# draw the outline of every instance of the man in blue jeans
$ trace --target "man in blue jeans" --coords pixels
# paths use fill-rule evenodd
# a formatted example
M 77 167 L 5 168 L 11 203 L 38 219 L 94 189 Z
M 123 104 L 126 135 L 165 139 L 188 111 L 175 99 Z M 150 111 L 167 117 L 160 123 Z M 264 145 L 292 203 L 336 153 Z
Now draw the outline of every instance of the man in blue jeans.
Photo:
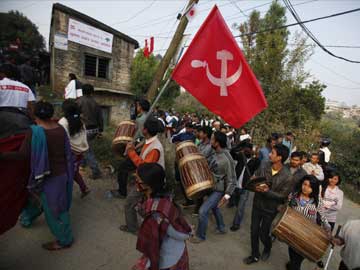
M 214 176 L 215 184 L 214 190 L 202 205 L 199 210 L 199 219 L 196 234 L 190 241 L 194 243 L 198 243 L 203 242 L 206 238 L 206 233 L 208 221 L 208 215 L 211 209 L 215 217 L 217 226 L 216 234 L 225 234 L 225 226 L 222 215 L 219 208 L 228 201 L 236 186 L 236 182 L 235 163 L 230 154 L 226 149 L 227 145 L 227 138 L 225 134 L 217 131 L 211 136 L 211 145 L 215 152 L 209 164 L 211 170 Z

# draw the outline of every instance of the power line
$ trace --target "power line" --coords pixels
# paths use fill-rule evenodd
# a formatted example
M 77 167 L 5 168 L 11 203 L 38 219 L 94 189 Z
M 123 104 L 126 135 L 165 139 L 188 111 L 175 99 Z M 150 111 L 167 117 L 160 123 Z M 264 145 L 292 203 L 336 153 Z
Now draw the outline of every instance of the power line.
M 334 17 L 343 15 L 351 13 L 360 11 L 360 8 L 356 8 L 358 9 L 354 9 L 342 12 L 316 18 L 298 22 L 285 25 L 277 27 L 268 28 L 263 30 L 251 32 L 246 33 L 234 36 L 235 38 L 252 35 L 264 33 L 282 29 L 298 25 L 316 21 Z
M 327 70 L 336 75 L 343 78 L 344 79 L 348 81 L 358 85 L 360 86 L 360 82 L 355 81 L 340 73 L 320 63 L 312 59 L 309 60 L 313 61 L 316 64 Z
M 237 19 L 244 18 L 244 17 L 248 18 L 250 16 L 240 16 L 237 14 L 233 14 L 226 18 L 225 19 L 228 24 L 230 20 L 231 21 Z M 250 8 L 243 10 L 243 12 L 246 12 L 254 10 L 259 8 L 262 7 L 272 4 L 272 1 L 259 5 L 255 6 L 254 6 Z M 307 1 L 301 2 L 294 5 L 294 6 L 298 6 L 306 4 L 313 2 L 316 2 L 320 0 L 309 0 Z M 201 25 L 196 25 L 198 26 L 190 27 L 190 29 L 198 28 Z M 262 11 L 265 12 L 266 12 L 266 10 Z M 260 13 L 262 13 L 261 11 Z M 164 34 L 163 32 L 162 34 Z
M 324 47 L 334 48 L 338 48 L 353 49 L 359 49 L 360 47 L 360 46 L 343 45 L 342 45 L 324 45 Z
M 360 48 L 360 46 L 349 46 L 333 45 L 324 45 L 325 47 L 342 48 Z M 286 44 L 289 46 L 298 46 L 298 44 L 288 43 Z M 158 49 L 156 50 L 153 51 L 156 52 L 166 51 L 166 49 Z M 162 37 L 154 36 L 154 38 L 169 38 L 167 37 Z M 238 42 L 241 46 L 241 41 L 237 41 L 237 44 Z M 189 47 L 189 45 L 186 45 L 185 48 Z M 140 36 L 143 37 L 149 37 L 144 35 L 145 36 Z M 306 45 L 308 47 L 312 45 Z M 192 40 L 191 38 L 190 43 Z
M 176 18 L 174 22 L 174 23 L 171 28 L 171 32 L 173 32 L 174 28 L 175 27 L 178 20 L 178 18 Z M 162 47 L 161 45 L 161 50 L 163 50 L 166 45 L 166 43 L 168 40 L 168 38 L 166 38 L 163 42 Z M 185 10 L 187 6 L 187 4 L 185 4 L 185 5 L 182 9 L 179 14 L 183 13 Z
M 271 4 L 272 3 L 271 1 L 266 3 L 249 8 L 244 10 L 244 12 L 246 11 L 250 11 L 255 9 L 261 7 Z M 166 35 L 174 33 L 172 32 L 161 32 L 153 34 L 153 36 L 162 35 Z M 229 16 L 231 17 L 226 19 L 226 20 L 235 19 L 244 17 L 246 16 L 238 16 L 238 14 L 235 15 L 237 16 Z M 137 26 L 153 26 L 153 25 L 162 23 L 164 21 L 159 21 L 159 22 L 152 24 L 142 24 Z M 192 26 L 188 28 L 186 29 L 188 30 L 193 29 L 197 29 L 201 24 L 199 25 Z M 210 10 L 213 8 L 211 7 L 212 8 L 208 8 L 201 10 L 199 10 L 198 13 Z M 226 4 L 220 5 L 217 7 L 221 7 L 226 6 L 231 4 L 232 3 L 228 3 Z M 319 1 L 317 0 L 312 0 L 306 2 L 300 3 L 298 4 L 302 4 L 310 2 Z M 163 36 L 160 38 L 168 38 L 172 36 L 170 36 Z M 169 20 L 164 20 L 167 22 L 171 21 L 171 19 Z M 133 29 L 135 28 L 130 28 L 130 30 Z
M 349 90 L 360 90 L 360 87 L 350 87 L 338 85 L 333 83 L 322 80 L 319 80 L 326 85 L 335 87 Z M 311 84 L 311 82 L 304 82 L 307 84 Z
M 142 9 L 140 10 L 136 13 L 129 17 L 128 19 L 121 21 L 118 22 L 113 24 L 114 25 L 120 24 L 123 23 L 130 21 L 135 18 L 146 10 L 150 8 L 156 1 L 157 0 L 153 0 L 151 3 Z
M 355 63 L 360 63 L 360 61 L 357 61 L 353 60 L 340 56 L 336 55 L 324 47 L 321 43 L 313 34 L 304 24 L 304 22 L 302 22 L 299 16 L 289 0 L 283 0 L 283 1 L 285 5 L 303 30 L 321 49 L 330 55 L 334 57 L 348 62 Z M 359 7 L 359 9 L 355 9 L 354 11 L 359 11 L 360 9 Z
M 312 22 L 316 21 L 330 18 L 348 14 L 351 13 L 360 11 L 360 8 L 356 9 L 354 9 L 342 12 L 316 18 L 303 21 L 289 24 L 278 27 L 268 28 L 263 30 L 251 32 L 246 33 L 238 35 L 234 35 L 234 38 L 237 38 L 246 36 L 259 34 L 269 32 L 286 28 L 298 25 Z M 360 46 L 340 45 L 323 45 L 324 47 L 341 48 L 352 48 L 352 49 L 356 48 L 360 48 Z M 154 36 L 157 38 L 168 38 L 168 36 Z
M 158 38 L 167 38 L 169 37 L 165 35 L 172 34 L 172 32 L 161 32 L 152 34 L 155 38 L 155 36 L 158 36 Z M 272 3 L 271 1 L 260 5 L 254 6 L 250 8 L 243 10 L 245 12 L 253 10 L 270 4 Z M 236 15 L 236 16 L 231 15 L 230 17 L 225 18 L 227 22 L 230 20 L 237 19 L 245 17 L 246 16 L 240 16 Z M 320 0 L 309 0 L 311 1 L 300 2 L 302 3 L 298 3 L 295 5 L 300 5 L 307 4 L 311 2 L 315 2 Z M 187 28 L 187 30 L 197 29 L 202 25 L 197 25 Z M 204 11 L 206 10 L 201 10 Z M 224 6 L 223 4 L 222 6 Z M 135 34 L 134 36 L 136 36 Z M 140 36 L 139 34 L 138 36 Z M 164 35 L 166 36 L 163 36 Z
M 146 28 L 150 27 L 154 25 L 160 24 L 164 22 L 166 22 L 166 23 L 172 20 L 174 15 L 175 16 L 177 16 L 178 13 L 177 13 L 165 16 L 162 17 L 162 18 L 156 19 L 156 22 L 150 24 L 148 23 L 140 24 L 130 28 L 129 30 L 135 30 L 139 28 Z M 271 1 L 245 10 L 243 12 L 251 10 L 267 5 L 268 5 L 272 3 Z M 209 7 L 211 8 L 205 8 L 197 12 L 199 15 L 199 13 L 211 10 L 214 7 Z M 226 3 L 218 5 L 219 8 L 222 7 L 230 5 L 232 3 Z M 198 28 L 200 26 L 198 25 L 196 26 L 194 26 L 194 28 Z M 312 0 L 308 2 L 319 1 L 317 0 Z M 172 18 L 168 19 L 164 19 L 164 18 L 168 18 L 169 16 L 172 17 Z M 243 17 L 245 16 L 240 16 Z
M 249 17 L 249 15 L 248 15 L 243 11 L 242 10 L 237 4 L 238 3 L 231 1 L 233 0 L 229 0 L 229 1 L 234 7 L 235 5 L 235 9 L 236 7 L 240 12 L 242 14 L 246 17 Z
M 172 21 L 175 16 L 176 18 L 179 13 L 177 11 L 176 13 L 172 13 L 152 20 L 147 21 L 147 23 L 144 23 L 136 25 L 130 28 L 129 30 L 134 30 L 140 28 L 145 28 L 165 22 L 168 23 L 166 22 Z M 212 9 L 210 8 L 205 8 L 207 9 L 199 10 L 198 13 Z M 230 5 L 228 4 L 223 4 L 225 5 L 221 5 L 219 6 Z M 200 6 L 201 4 L 201 3 L 197 5 Z M 154 22 L 155 23 L 150 23 L 150 22 Z M 169 18 L 171 19 L 166 19 Z

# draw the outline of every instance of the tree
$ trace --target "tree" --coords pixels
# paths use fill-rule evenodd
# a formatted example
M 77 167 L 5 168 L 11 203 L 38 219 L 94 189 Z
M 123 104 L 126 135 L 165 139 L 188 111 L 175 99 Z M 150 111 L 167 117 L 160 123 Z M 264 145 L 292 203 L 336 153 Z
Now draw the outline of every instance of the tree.
M 136 54 L 132 64 L 131 69 L 130 89 L 135 95 L 139 97 L 145 96 L 151 84 L 156 71 L 162 56 L 156 55 L 158 56 L 150 55 L 148 59 L 143 55 L 143 50 L 139 50 Z M 167 88 L 163 93 L 159 101 L 159 104 L 164 107 L 169 107 L 173 103 L 174 99 L 178 96 L 180 92 L 179 87 L 175 81 L 171 81 Z M 160 86 L 160 88 L 164 85 L 171 72 L 169 71 L 166 75 Z
M 137 96 L 144 96 L 151 84 L 152 80 L 157 68 L 159 62 L 152 54 L 147 58 L 144 56 L 142 48 L 136 54 L 133 61 L 131 68 L 130 87 L 131 92 L 132 92 Z
M 173 80 L 171 80 L 167 88 L 163 93 L 159 101 L 159 105 L 164 108 L 169 108 L 173 105 L 175 100 L 180 94 L 180 88 L 178 84 Z M 169 72 L 170 73 L 166 76 L 166 80 L 165 80 L 161 83 L 160 88 L 160 90 L 165 83 L 168 77 L 171 73 Z
M 357 126 L 357 122 L 350 119 L 344 119 L 340 114 L 331 114 L 327 114 L 323 117 L 320 128 L 322 136 L 325 137 L 331 138 L 331 143 L 329 147 L 332 151 L 331 162 L 335 164 L 336 169 L 338 170 L 342 177 L 343 182 L 342 186 L 354 201 L 360 202 L 360 143 L 359 145 L 360 138 L 360 130 Z
M 208 111 L 206 107 L 201 104 L 198 100 L 189 93 L 188 92 L 184 92 L 179 95 L 175 100 L 174 105 L 175 110 L 182 113 L 188 112 L 191 113 L 196 113 L 200 115 L 212 115 L 212 113 Z
M 306 44 L 306 37 L 298 33 L 295 34 L 292 40 L 292 47 L 289 46 L 288 41 L 290 37 L 290 32 L 285 28 L 269 31 L 262 31 L 266 29 L 283 27 L 286 23 L 286 9 L 274 0 L 263 19 L 258 11 L 253 11 L 250 15 L 248 21 L 238 26 L 241 36 L 245 56 L 263 89 L 268 102 L 268 108 L 251 121 L 250 125 L 256 127 L 256 133 L 262 138 L 275 131 L 283 132 L 287 130 L 297 131 L 297 133 L 303 133 L 304 129 L 311 130 L 314 126 L 314 122 L 320 120 L 324 110 L 324 104 L 325 100 L 320 94 L 326 86 L 314 81 L 306 86 L 305 81 L 310 78 L 310 74 L 304 70 L 304 65 L 312 53 L 313 47 Z M 257 34 L 253 32 L 260 32 Z
M 15 44 L 18 40 L 19 46 L 18 51 L 13 55 L 18 57 L 27 57 L 32 56 L 41 52 L 45 51 L 45 45 L 44 38 L 39 32 L 37 26 L 33 23 L 25 16 L 21 13 L 17 11 L 11 11 L 8 13 L 1 13 L 0 18 L 0 45 L 1 49 L 5 52 L 12 53 L 8 49 L 10 44 Z

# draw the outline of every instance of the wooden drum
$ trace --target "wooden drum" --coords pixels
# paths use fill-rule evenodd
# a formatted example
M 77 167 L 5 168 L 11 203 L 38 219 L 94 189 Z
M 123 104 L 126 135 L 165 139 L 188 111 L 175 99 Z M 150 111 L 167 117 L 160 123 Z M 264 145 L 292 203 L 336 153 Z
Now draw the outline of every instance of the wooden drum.
M 113 138 L 112 144 L 112 148 L 115 153 L 121 155 L 123 155 L 127 143 L 133 141 L 133 138 L 135 134 L 136 127 L 134 122 L 129 120 L 125 121 L 122 121 L 119 125 L 115 133 L 114 140 Z
M 199 153 L 197 148 L 195 144 L 191 141 L 184 141 L 179 143 L 178 143 L 176 147 L 176 157 L 177 161 L 178 161 L 186 155 L 192 154 L 195 153 Z
M 191 199 L 195 199 L 201 197 L 214 187 L 214 182 L 213 177 L 208 165 L 206 158 L 198 152 L 197 148 L 193 142 L 189 141 L 185 141 L 177 145 L 176 151 L 176 155 L 178 159 L 178 163 L 181 179 L 182 184 L 184 187 L 187 197 Z
M 273 228 L 272 232 L 280 241 L 284 242 L 290 246 L 300 254 L 309 260 L 317 263 L 323 257 L 327 250 L 330 243 L 326 233 L 321 227 L 315 224 L 294 209 L 287 207 L 284 211 L 278 214 L 273 223 Z

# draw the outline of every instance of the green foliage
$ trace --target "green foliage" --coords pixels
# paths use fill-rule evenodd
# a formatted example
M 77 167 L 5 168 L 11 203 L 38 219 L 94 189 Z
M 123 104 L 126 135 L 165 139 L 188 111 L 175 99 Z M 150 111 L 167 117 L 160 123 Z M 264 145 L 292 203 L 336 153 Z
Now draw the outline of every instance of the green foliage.
M 149 58 L 144 57 L 143 50 L 139 50 L 136 55 L 133 61 L 131 69 L 131 75 L 130 88 L 133 93 L 137 96 L 144 96 L 148 90 L 151 84 L 158 67 L 159 63 L 159 57 L 155 57 L 154 55 L 150 55 Z M 179 87 L 175 81 L 171 81 L 167 88 L 163 93 L 159 101 L 159 105 L 164 108 L 167 108 L 171 106 L 175 98 L 179 95 L 180 91 Z M 171 72 L 169 71 L 164 77 L 164 79 L 160 85 L 160 90 L 165 83 Z
M 107 126 L 102 134 L 102 137 L 96 139 L 96 143 L 94 143 L 94 150 L 97 160 L 104 166 L 111 165 L 115 168 L 117 168 L 118 163 L 116 158 L 112 150 L 112 141 L 116 130 L 116 126 Z
M 306 38 L 298 33 L 295 34 L 291 42 L 293 46 L 290 48 L 288 43 L 290 32 L 285 28 L 257 34 L 248 35 L 247 33 L 272 28 L 277 28 L 286 25 L 286 9 L 275 0 L 263 18 L 261 18 L 259 11 L 253 11 L 250 15 L 249 20 L 238 27 L 240 32 L 245 56 L 261 85 L 268 102 L 268 108 L 252 120 L 248 125 L 255 128 L 255 133 L 263 139 L 273 131 L 284 132 L 291 130 L 296 133 L 299 139 L 299 134 L 304 134 L 305 139 L 315 126 L 316 122 L 320 120 L 323 113 L 325 100 L 321 95 L 322 92 L 326 86 L 316 81 L 306 84 L 305 80 L 310 79 L 310 75 L 304 70 L 304 65 L 312 53 L 313 47 L 306 44 Z
M 159 63 L 157 59 L 152 55 L 149 56 L 149 58 L 144 57 L 142 48 L 136 54 L 133 60 L 131 68 L 130 89 L 136 96 L 144 96 L 148 90 L 150 86 Z
M 332 152 L 331 161 L 335 164 L 341 175 L 345 183 L 350 184 L 357 187 L 358 196 L 360 197 L 359 193 L 360 183 L 360 129 L 357 125 L 356 121 L 349 119 L 344 119 L 335 114 L 331 114 L 324 117 L 321 123 L 321 130 L 322 136 L 331 138 L 332 142 L 330 148 Z
M 56 92 L 52 91 L 50 85 L 41 85 L 36 88 L 37 94 L 41 99 L 50 102 L 58 102 L 63 101 L 63 96 L 60 94 Z
M 187 92 L 183 92 L 185 93 L 182 93 L 176 98 L 174 103 L 172 107 L 178 112 L 183 113 L 187 112 L 192 113 L 196 113 L 200 115 L 212 115 L 212 113 L 207 110 L 207 108 L 197 101 L 196 98 Z
M 178 84 L 173 80 L 172 79 L 167 87 L 167 88 L 163 93 L 159 101 L 159 103 L 160 107 L 165 108 L 170 108 L 173 106 L 174 102 L 174 101 L 180 94 L 180 88 Z M 171 69 L 166 75 L 160 86 L 160 90 L 170 75 L 172 71 Z
M 15 42 L 18 37 L 21 43 L 21 47 L 20 51 L 22 55 L 27 57 L 32 56 L 37 52 L 44 51 L 45 49 L 45 44 L 43 36 L 39 32 L 37 26 L 31 22 L 28 18 L 21 13 L 17 11 L 11 11 L 8 13 L 1 13 L 0 20 L 0 48 L 5 48 L 9 46 L 9 44 Z M 21 54 L 15 54 L 18 56 Z

